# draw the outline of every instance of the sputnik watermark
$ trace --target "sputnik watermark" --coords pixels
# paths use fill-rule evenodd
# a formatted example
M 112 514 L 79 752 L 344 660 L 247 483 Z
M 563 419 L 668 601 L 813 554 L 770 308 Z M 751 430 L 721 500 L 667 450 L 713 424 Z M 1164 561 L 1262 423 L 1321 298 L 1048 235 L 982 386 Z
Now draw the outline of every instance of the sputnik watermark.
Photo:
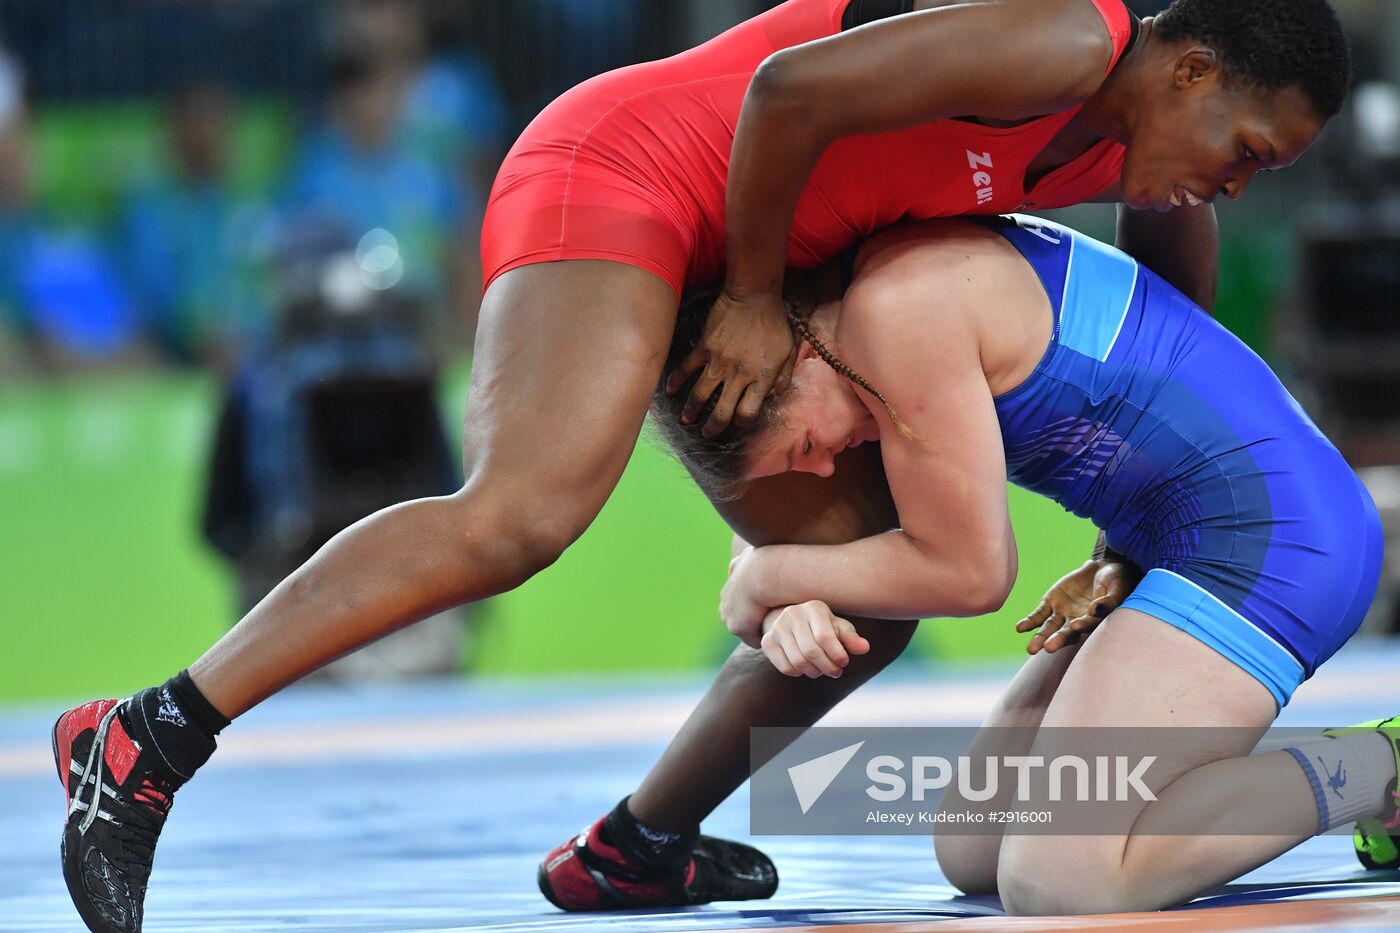
M 1005 770 L 1015 772 L 1015 801 L 1022 803 L 1032 800 L 1032 774 L 1038 769 L 1046 769 L 1049 801 L 1055 802 L 1067 799 L 1082 801 L 1126 800 L 1133 794 L 1144 802 L 1158 799 L 1142 779 L 1158 757 L 1152 754 L 1130 762 L 1129 756 L 1096 756 L 1091 762 L 1074 755 L 1060 755 L 1047 763 L 1044 756 L 986 756 L 979 764 L 983 776 L 979 788 L 970 756 L 958 756 L 956 763 L 942 756 L 915 755 L 908 761 L 893 755 L 877 755 L 867 760 L 864 772 L 871 783 L 864 792 L 873 800 L 887 803 L 907 797 L 922 802 L 932 793 L 949 787 L 956 774 L 958 791 L 964 800 L 979 802 L 995 799 L 1000 788 L 999 775 Z M 786 769 L 802 812 L 807 813 L 863 745 L 862 741 Z M 1072 796 L 1066 797 L 1066 784 L 1072 785 Z M 904 775 L 907 763 L 909 778 Z
M 1138 820 L 1177 777 L 1218 756 L 1217 748 L 1250 748 L 1259 735 L 1240 730 L 1238 737 L 1222 729 L 1127 729 L 816 728 L 808 729 L 752 729 L 751 830 L 756 834 L 889 834 L 937 832 L 980 834 L 1015 832 L 1062 834 L 1115 834 L 1140 831 Z M 1243 828 L 1203 807 L 1186 822 L 1152 827 L 1158 834 L 1285 833 L 1284 823 L 1268 813 L 1248 811 L 1249 824 Z M 1208 780 L 1192 786 L 1206 801 L 1214 791 Z
M 1142 780 L 1158 756 L 1149 755 L 1131 762 L 1128 756 L 1096 756 L 1090 761 L 1075 755 L 1058 755 L 1047 764 L 1045 756 L 986 756 L 975 769 L 970 756 L 960 756 L 955 764 L 942 756 L 914 756 L 909 763 L 912 781 L 902 775 L 906 763 L 894 755 L 881 755 L 870 759 L 865 772 L 872 783 L 865 791 L 872 799 L 885 802 L 902 799 L 908 794 L 916 801 L 923 801 L 929 793 L 947 788 L 957 774 L 957 790 L 963 799 L 973 802 L 989 801 L 997 797 L 1000 786 L 999 777 L 1004 770 L 1015 771 L 1015 791 L 1011 799 L 1019 804 L 1033 801 L 1032 778 L 1036 769 L 1045 769 L 1049 801 L 1128 801 L 1132 795 L 1144 802 L 1158 799 Z M 982 770 L 981 787 L 975 787 L 977 770 Z M 1067 798 L 1065 792 L 1067 782 L 1073 787 L 1073 794 Z
M 883 804 L 907 799 L 921 803 L 956 782 L 956 791 L 965 802 L 985 802 L 998 798 L 1003 772 L 1014 772 L 1014 791 L 1009 799 L 1016 804 L 1027 804 L 1037 799 L 1036 771 L 1044 769 L 1047 801 L 1153 801 L 1158 799 L 1143 779 L 1158 757 L 1151 755 L 1132 760 L 1126 755 L 1094 757 L 1091 761 L 1077 755 L 1061 755 L 1049 760 L 1037 755 L 986 756 L 975 764 L 970 756 L 960 756 L 954 761 L 942 756 L 915 755 L 907 760 L 884 753 L 867 759 L 864 773 L 869 782 L 863 792 L 872 800 Z M 862 741 L 787 768 L 789 779 L 802 813 L 808 813 L 863 745 Z M 867 823 L 913 825 L 996 821 L 1002 812 L 1043 813 L 1039 811 L 997 811 L 998 817 L 975 812 L 919 811 L 889 812 L 871 809 L 865 817 Z M 1052 822 L 1052 813 L 1028 820 Z

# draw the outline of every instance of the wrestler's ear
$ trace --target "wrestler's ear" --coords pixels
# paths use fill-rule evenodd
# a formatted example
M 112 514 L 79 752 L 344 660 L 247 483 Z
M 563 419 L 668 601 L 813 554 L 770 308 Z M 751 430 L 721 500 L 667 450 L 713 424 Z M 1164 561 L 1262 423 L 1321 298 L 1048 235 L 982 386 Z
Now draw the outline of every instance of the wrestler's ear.
M 811 358 L 815 358 L 819 355 L 809 342 L 798 337 L 797 342 L 796 361 L 799 362 Z
M 1181 55 L 1177 60 L 1173 75 L 1174 83 L 1178 89 L 1185 89 L 1202 81 L 1218 77 L 1219 62 L 1215 51 L 1208 48 L 1197 46 L 1190 49 Z

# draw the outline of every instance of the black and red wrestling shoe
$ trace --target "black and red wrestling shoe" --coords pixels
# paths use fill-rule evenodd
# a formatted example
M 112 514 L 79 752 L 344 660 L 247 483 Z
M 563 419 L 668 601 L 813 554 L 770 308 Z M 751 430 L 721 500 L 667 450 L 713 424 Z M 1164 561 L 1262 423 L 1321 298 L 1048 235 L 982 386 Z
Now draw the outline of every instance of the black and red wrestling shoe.
M 127 700 L 97 700 L 75 707 L 58 718 L 53 730 L 53 756 L 70 804 L 61 847 L 64 878 L 77 910 L 92 933 L 139 933 L 142 925 L 142 908 L 157 841 L 179 782 L 153 760 L 154 751 L 144 751 L 131 739 L 129 723 L 123 720 Z
M 703 835 L 698 836 L 690 858 L 679 871 L 661 876 L 640 866 L 638 858 L 629 858 L 609 839 L 606 816 L 551 851 L 538 870 L 539 889 L 550 902 L 564 911 L 581 912 L 694 905 L 718 901 L 765 899 L 774 895 L 778 885 L 777 871 L 771 860 L 757 849 L 739 843 Z

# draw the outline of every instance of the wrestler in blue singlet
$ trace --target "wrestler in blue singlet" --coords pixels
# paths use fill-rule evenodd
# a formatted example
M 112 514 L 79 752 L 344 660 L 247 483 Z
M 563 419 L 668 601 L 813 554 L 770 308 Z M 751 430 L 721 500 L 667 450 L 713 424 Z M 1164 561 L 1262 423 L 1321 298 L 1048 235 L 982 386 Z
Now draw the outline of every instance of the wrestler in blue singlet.
M 991 221 L 1034 267 L 1050 298 L 1055 324 L 1048 348 L 1031 377 L 996 400 L 1010 481 L 1054 500 L 1104 530 L 1109 545 L 1149 571 L 1126 604 L 1191 634 L 1257 678 L 1283 707 L 1298 685 L 1355 633 L 1376 590 L 1383 546 L 1379 517 L 1370 496 L 1341 456 L 1256 354 L 1164 280 L 1116 250 L 1058 225 L 1020 216 Z

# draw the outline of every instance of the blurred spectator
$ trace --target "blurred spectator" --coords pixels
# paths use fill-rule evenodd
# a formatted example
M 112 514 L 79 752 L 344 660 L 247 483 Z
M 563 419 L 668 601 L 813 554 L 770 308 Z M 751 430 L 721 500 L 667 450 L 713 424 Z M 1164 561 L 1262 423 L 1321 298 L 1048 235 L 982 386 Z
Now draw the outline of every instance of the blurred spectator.
M 431 23 L 425 5 L 417 0 L 365 0 L 343 7 L 338 41 L 371 49 L 386 62 L 401 66 L 408 75 L 401 124 L 408 145 L 450 172 L 468 172 L 468 199 L 475 207 L 492 182 L 500 160 L 510 142 L 510 111 L 490 66 L 468 48 L 451 42 L 433 42 L 451 34 L 450 21 Z
M 0 59 L 0 342 L 6 362 L 17 359 L 16 345 L 23 327 L 17 262 L 21 260 L 20 247 L 27 239 L 20 216 L 29 197 L 29 164 L 18 122 L 23 117 L 19 83 L 12 67 L 4 59 Z
M 332 36 L 334 46 L 374 59 L 385 70 L 402 72 L 403 88 L 396 128 L 397 143 L 407 153 L 430 164 L 439 175 L 456 187 L 461 211 L 452 234 L 443 242 L 443 295 L 452 309 L 447 321 L 470 337 L 480 299 L 479 229 L 486 196 L 510 139 L 511 121 L 507 104 L 489 65 L 467 47 L 452 30 L 453 18 L 430 22 L 426 5 L 420 0 L 361 0 L 339 6 Z
M 22 77 L 9 59 L 0 59 L 0 319 L 6 319 L 35 352 L 34 363 L 56 369 L 73 369 L 143 360 L 138 317 L 112 260 L 95 237 L 84 231 L 65 227 L 46 217 L 35 201 L 31 153 L 31 127 L 22 92 Z
M 402 287 L 442 306 L 448 301 L 460 256 L 455 244 L 466 218 L 460 180 L 409 145 L 403 130 L 403 113 L 410 75 L 396 62 L 371 49 L 355 48 L 337 51 L 330 64 L 327 118 L 303 139 L 283 195 L 282 209 L 289 223 L 297 224 L 310 216 L 338 224 L 358 239 L 374 229 L 386 230 L 397 240 L 403 264 Z
M 266 310 L 258 292 L 254 252 L 263 213 L 254 203 L 234 191 L 228 173 L 234 105 L 228 90 L 215 83 L 194 83 L 176 90 L 166 107 L 168 158 L 126 198 L 119 227 L 126 271 L 153 338 L 169 359 L 182 363 L 212 364 L 223 370 L 246 342 L 265 327 Z

